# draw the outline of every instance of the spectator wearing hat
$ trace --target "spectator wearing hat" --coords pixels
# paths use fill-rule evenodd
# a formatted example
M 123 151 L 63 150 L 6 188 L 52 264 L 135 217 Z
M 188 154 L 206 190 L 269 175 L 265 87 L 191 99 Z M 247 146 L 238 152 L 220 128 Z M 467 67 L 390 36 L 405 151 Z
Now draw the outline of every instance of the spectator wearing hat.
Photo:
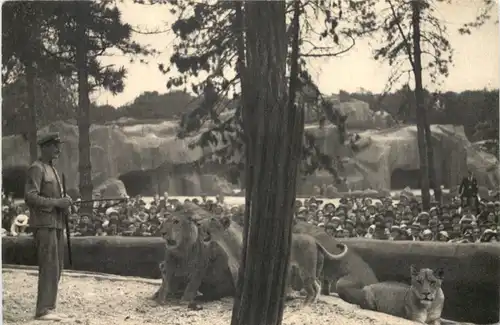
M 10 230 L 11 235 L 14 236 L 25 235 L 28 227 L 29 217 L 25 214 L 21 214 L 15 217 L 13 221 Z
M 466 225 L 463 227 L 462 234 L 462 238 L 461 238 L 456 242 L 461 243 L 474 243 L 473 228 L 471 225 Z
M 448 242 L 450 239 L 450 237 L 447 231 L 440 231 L 437 236 L 437 241 L 444 242 Z
M 38 290 L 35 317 L 41 320 L 58 321 L 65 317 L 55 313 L 58 285 L 62 273 L 64 260 L 64 219 L 69 215 L 69 208 L 72 203 L 71 198 L 62 196 L 62 185 L 57 171 L 53 163 L 60 156 L 62 142 L 58 133 L 50 133 L 37 140 L 41 150 L 41 156 L 28 168 L 25 187 L 25 201 L 30 210 L 30 219 L 31 226 L 34 230 L 34 237 L 37 251 L 39 267 L 38 280 Z
M 375 225 L 370 225 L 367 230 L 367 232 L 365 236 L 365 238 L 370 239 L 374 238 L 373 237 L 373 235 L 375 231 Z
M 411 236 L 410 240 L 413 241 L 419 241 L 421 240 L 420 236 L 421 232 L 421 228 L 420 224 L 416 223 L 413 223 L 411 226 L 410 230 L 411 232 Z
M 336 229 L 341 225 L 341 219 L 339 217 L 335 216 L 333 217 L 332 217 L 329 223 L 330 224 Z
M 400 227 L 396 225 L 393 225 L 390 229 L 390 235 L 389 240 L 403 240 L 402 236 L 402 232 Z
M 494 230 L 488 229 L 484 231 L 484 232 L 479 240 L 479 242 L 498 242 L 499 240 L 499 236 L 497 232 Z
M 307 208 L 303 207 L 300 207 L 298 210 L 296 217 L 297 220 L 300 221 L 307 221 Z
M 327 203 L 326 205 L 325 203 L 324 209 L 324 213 L 327 215 L 333 215 L 336 209 L 336 206 L 332 203 Z
M 422 241 L 432 241 L 433 239 L 433 234 L 431 230 L 429 229 L 424 229 L 426 230 L 422 231 L 421 238 Z
M 12 220 L 12 224 L 10 228 L 10 234 L 13 236 L 25 235 L 27 230 L 29 226 L 28 221 L 29 223 L 29 217 L 25 214 L 19 214 Z

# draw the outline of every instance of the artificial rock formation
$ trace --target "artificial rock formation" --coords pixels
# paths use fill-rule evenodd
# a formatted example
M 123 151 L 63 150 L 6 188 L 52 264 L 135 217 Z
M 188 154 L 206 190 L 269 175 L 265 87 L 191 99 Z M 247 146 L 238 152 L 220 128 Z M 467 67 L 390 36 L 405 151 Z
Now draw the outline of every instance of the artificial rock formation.
M 346 146 L 340 144 L 336 126 L 328 125 L 322 129 L 315 126 L 306 127 L 307 131 L 315 135 L 323 152 L 334 157 L 341 157 L 344 169 L 340 174 L 347 179 L 347 188 L 354 190 L 372 189 L 377 190 L 387 190 L 395 187 L 402 188 L 408 186 L 416 189 L 419 177 L 419 164 L 416 126 L 400 126 L 379 130 L 365 130 L 353 135 Z M 465 135 L 463 127 L 448 125 L 432 125 L 431 129 L 433 140 L 436 173 L 441 184 L 448 188 L 458 185 L 469 169 L 474 171 L 480 185 L 490 188 L 496 188 L 500 181 L 498 160 L 491 155 L 479 151 L 471 145 Z M 302 192 L 311 192 L 313 187 L 331 183 L 333 179 L 327 172 L 321 171 L 309 177 L 301 184 Z
M 189 148 L 190 139 L 176 139 L 177 125 L 175 121 L 165 121 L 157 124 L 95 125 L 91 128 L 91 157 L 94 187 L 121 179 L 131 196 L 130 188 L 134 188 L 142 194 L 167 192 L 171 195 L 192 195 L 224 193 L 232 194 L 234 185 L 228 183 L 223 176 L 227 169 L 225 165 L 211 165 L 208 169 L 191 164 L 202 156 L 212 152 L 214 148 Z M 371 189 L 379 191 L 408 185 L 413 188 L 419 177 L 417 134 L 415 126 L 396 126 L 379 130 L 360 131 L 348 141 L 348 145 L 341 144 L 336 127 L 328 124 L 322 129 L 315 124 L 306 126 L 306 130 L 315 136 L 322 151 L 326 154 L 342 159 L 344 168 L 339 174 L 347 179 L 347 184 L 331 186 L 328 192 Z M 500 178 L 499 165 L 495 157 L 480 151 L 467 140 L 463 128 L 449 125 L 432 125 L 432 129 L 436 171 L 441 183 L 449 188 L 457 185 L 470 168 L 474 170 L 480 185 L 490 188 L 497 188 Z M 76 125 L 64 122 L 55 122 L 39 132 L 58 131 L 65 141 L 62 154 L 58 162 L 58 168 L 66 174 L 68 189 L 78 188 L 78 133 Z M 29 163 L 29 145 L 22 135 L 2 137 L 3 163 L 3 174 L 16 167 L 27 167 Z M 298 194 L 314 194 L 314 186 L 325 189 L 333 183 L 333 177 L 323 170 L 300 181 Z M 362 126 L 360 120 L 351 125 Z
M 200 195 L 203 191 L 214 194 L 220 192 L 227 193 L 232 190 L 231 185 L 212 174 L 203 174 L 190 164 L 214 148 L 203 149 L 198 147 L 191 149 L 187 147 L 192 139 L 181 140 L 176 138 L 177 122 L 167 121 L 159 124 L 139 124 L 126 126 L 108 125 L 93 125 L 90 130 L 92 175 L 94 187 L 98 187 L 109 179 L 120 178 L 125 181 L 125 187 L 135 187 L 152 192 L 162 192 L 167 191 L 171 195 Z M 66 175 L 68 189 L 74 189 L 78 187 L 78 131 L 76 125 L 65 122 L 57 121 L 40 130 L 39 134 L 58 131 L 64 141 L 61 155 L 57 162 L 58 169 Z M 10 168 L 29 166 L 29 144 L 21 135 L 2 137 L 3 169 L 7 174 Z

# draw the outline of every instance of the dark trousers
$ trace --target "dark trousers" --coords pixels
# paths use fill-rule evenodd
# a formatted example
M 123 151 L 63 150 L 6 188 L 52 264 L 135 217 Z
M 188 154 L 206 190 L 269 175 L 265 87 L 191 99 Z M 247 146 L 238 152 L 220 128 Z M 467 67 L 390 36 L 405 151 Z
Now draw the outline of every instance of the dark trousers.
M 45 314 L 49 311 L 55 309 L 59 282 L 62 273 L 64 262 L 64 235 L 62 229 L 46 228 L 35 228 L 34 236 L 37 252 L 38 264 L 39 268 L 37 300 L 36 309 L 36 316 L 41 316 Z

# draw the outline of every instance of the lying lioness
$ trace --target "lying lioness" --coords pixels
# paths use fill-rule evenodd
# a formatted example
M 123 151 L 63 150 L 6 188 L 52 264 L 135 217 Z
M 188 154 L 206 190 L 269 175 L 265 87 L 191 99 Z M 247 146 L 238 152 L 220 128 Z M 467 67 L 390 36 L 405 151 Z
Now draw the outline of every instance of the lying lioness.
M 418 272 L 412 264 L 411 269 L 411 285 L 395 282 L 382 282 L 366 286 L 362 289 L 365 295 L 365 304 L 360 307 L 381 312 L 400 317 L 425 324 L 441 325 L 441 315 L 444 304 L 444 294 L 441 288 L 443 277 L 443 269 L 432 270 L 425 267 Z
M 339 248 L 343 249 L 342 253 L 335 255 L 329 252 L 312 236 L 305 234 L 292 234 L 291 256 L 288 270 L 287 283 L 290 283 L 292 272 L 298 275 L 307 294 L 304 305 L 316 301 L 321 291 L 321 282 L 318 280 L 322 270 L 324 259 L 331 260 L 338 260 L 344 257 L 348 250 L 347 246 L 343 244 L 339 244 Z M 199 233 L 204 243 L 216 242 L 225 249 L 228 255 L 228 265 L 233 277 L 234 284 L 237 282 L 238 272 L 241 259 L 242 249 L 242 228 L 227 217 L 217 218 L 214 217 L 201 220 L 197 223 L 199 229 Z M 286 288 L 291 288 L 288 284 Z

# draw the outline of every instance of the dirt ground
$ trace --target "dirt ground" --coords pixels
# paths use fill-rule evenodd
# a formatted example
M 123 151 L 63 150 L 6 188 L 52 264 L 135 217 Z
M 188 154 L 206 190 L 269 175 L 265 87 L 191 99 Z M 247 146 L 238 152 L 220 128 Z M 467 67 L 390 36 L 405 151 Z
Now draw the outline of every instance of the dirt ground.
M 58 311 L 68 316 L 68 320 L 57 323 L 95 325 L 103 324 L 118 325 L 168 324 L 173 325 L 209 325 L 230 323 L 232 304 L 232 298 L 205 304 L 202 311 L 190 311 L 183 307 L 172 305 L 160 306 L 147 299 L 158 287 L 160 282 L 156 280 L 112 276 L 92 275 L 77 273 L 65 273 L 61 281 L 58 299 Z M 285 311 L 283 324 L 290 325 L 365 325 L 406 325 L 415 323 L 406 320 L 379 313 L 359 309 L 359 307 L 346 303 L 338 298 L 321 296 L 318 303 L 310 307 L 300 308 L 301 298 L 288 303 Z M 36 271 L 3 269 L 3 324 L 24 324 L 29 325 L 42 323 L 33 319 L 37 284 Z

